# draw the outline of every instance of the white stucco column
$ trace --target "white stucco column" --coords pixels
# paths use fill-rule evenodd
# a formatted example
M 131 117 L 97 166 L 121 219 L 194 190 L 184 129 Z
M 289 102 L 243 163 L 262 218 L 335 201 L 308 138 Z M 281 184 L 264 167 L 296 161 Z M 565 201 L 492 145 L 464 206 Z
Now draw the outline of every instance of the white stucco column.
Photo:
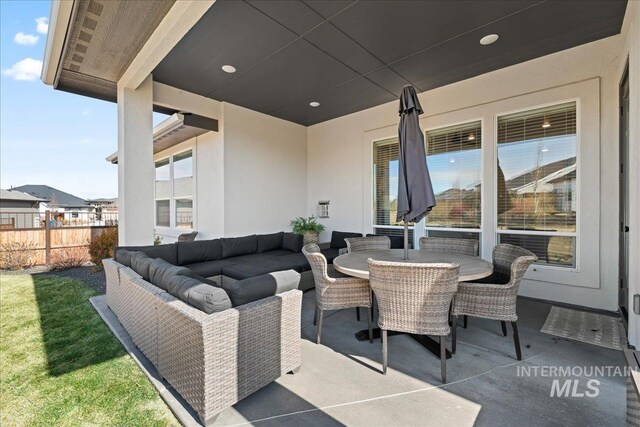
M 154 231 L 154 199 L 153 124 L 152 120 L 153 100 L 153 87 L 152 76 L 150 75 L 135 89 L 127 88 L 119 84 L 117 90 L 118 118 L 118 202 L 119 224 L 119 245 L 153 245 Z

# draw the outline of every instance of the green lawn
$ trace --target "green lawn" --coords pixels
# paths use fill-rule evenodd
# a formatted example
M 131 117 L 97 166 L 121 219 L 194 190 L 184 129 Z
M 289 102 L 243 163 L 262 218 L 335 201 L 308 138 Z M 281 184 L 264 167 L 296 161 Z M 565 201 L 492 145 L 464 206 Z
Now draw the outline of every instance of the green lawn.
M 154 388 L 103 322 L 88 300 L 96 292 L 83 282 L 43 275 L 4 276 L 0 277 L 0 424 L 4 426 L 77 426 L 81 425 L 150 426 L 179 425 Z

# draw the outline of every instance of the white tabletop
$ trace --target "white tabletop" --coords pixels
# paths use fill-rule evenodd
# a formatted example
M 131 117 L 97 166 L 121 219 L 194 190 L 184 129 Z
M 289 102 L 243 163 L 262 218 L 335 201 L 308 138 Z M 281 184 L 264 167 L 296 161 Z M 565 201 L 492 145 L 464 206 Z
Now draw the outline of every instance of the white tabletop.
M 336 270 L 344 274 L 356 277 L 369 279 L 368 260 L 370 258 L 375 260 L 386 261 L 416 263 L 452 263 L 460 265 L 459 281 L 471 281 L 480 279 L 488 276 L 493 272 L 493 267 L 491 263 L 476 256 L 465 255 L 447 252 L 436 252 L 424 250 L 409 250 L 409 260 L 403 260 L 404 253 L 404 249 L 392 249 L 388 250 L 373 250 L 361 251 L 340 255 L 334 259 L 333 264 Z

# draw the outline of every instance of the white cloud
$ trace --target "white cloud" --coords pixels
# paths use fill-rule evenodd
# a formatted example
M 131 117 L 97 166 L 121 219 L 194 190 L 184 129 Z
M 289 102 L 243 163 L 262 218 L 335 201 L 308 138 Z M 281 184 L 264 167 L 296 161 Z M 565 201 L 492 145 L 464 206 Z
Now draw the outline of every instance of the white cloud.
M 20 32 L 18 32 L 14 37 L 14 42 L 20 45 L 35 45 L 38 41 L 40 36 L 27 34 Z
M 35 80 L 40 76 L 42 68 L 42 61 L 30 58 L 26 58 L 14 64 L 9 68 L 2 70 L 2 75 L 10 77 L 15 80 L 26 81 L 31 81 Z
M 47 34 L 49 25 L 49 19 L 46 17 L 35 18 L 36 25 L 37 23 L 36 30 L 37 32 L 43 34 Z

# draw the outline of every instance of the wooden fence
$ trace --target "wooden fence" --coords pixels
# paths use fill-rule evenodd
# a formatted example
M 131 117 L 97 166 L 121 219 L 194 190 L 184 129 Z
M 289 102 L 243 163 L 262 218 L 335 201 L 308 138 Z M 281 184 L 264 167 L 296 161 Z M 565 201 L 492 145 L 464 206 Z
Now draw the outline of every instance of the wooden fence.
M 81 254 L 89 258 L 88 250 L 90 242 L 106 230 L 115 227 L 111 226 L 82 226 L 60 227 L 51 227 L 49 221 L 45 221 L 44 227 L 36 228 L 28 228 L 0 229 L 0 253 L 4 250 L 5 245 L 11 243 L 16 243 L 30 245 L 23 250 L 33 251 L 33 257 L 36 265 L 50 264 L 57 255 L 63 255 L 71 251 L 75 251 L 77 255 Z

